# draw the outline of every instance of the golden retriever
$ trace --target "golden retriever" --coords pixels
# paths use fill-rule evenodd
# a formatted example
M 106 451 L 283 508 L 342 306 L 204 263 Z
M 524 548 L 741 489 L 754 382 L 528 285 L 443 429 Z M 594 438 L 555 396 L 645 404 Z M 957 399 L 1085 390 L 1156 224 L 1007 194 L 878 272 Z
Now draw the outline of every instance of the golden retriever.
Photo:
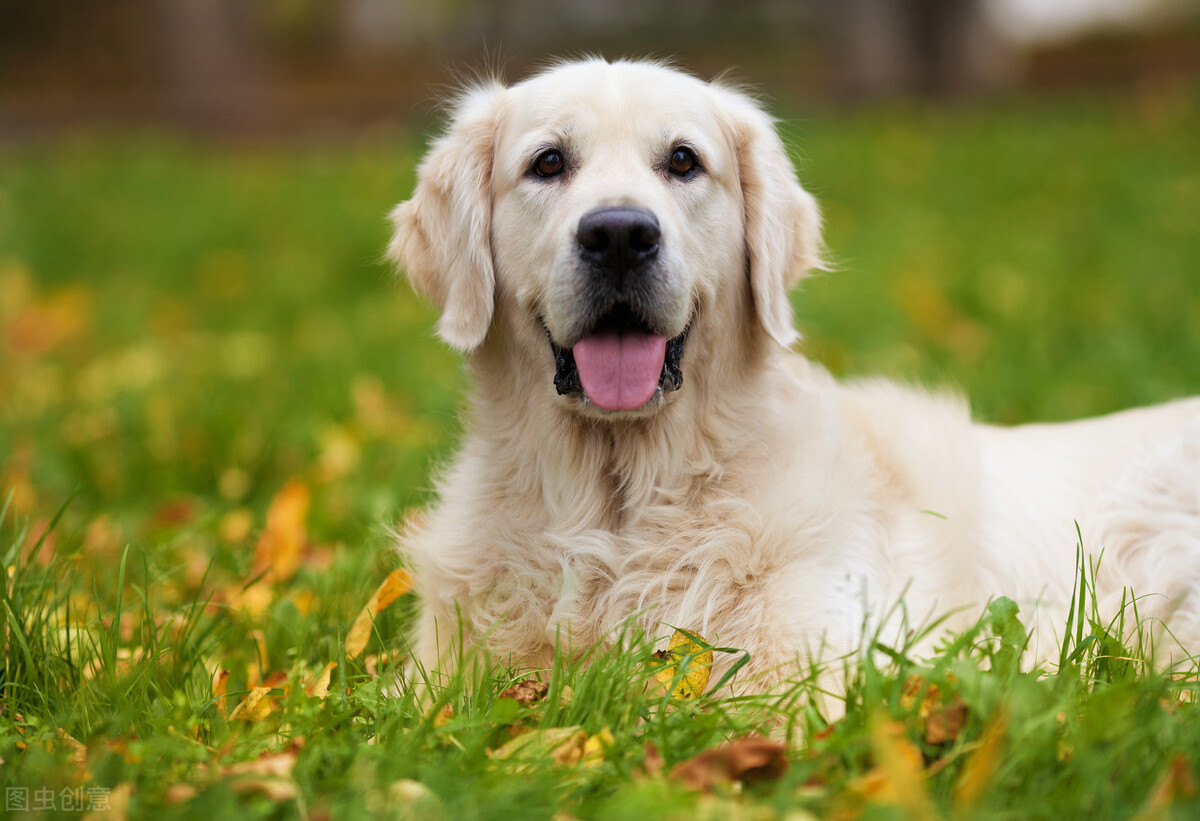
M 447 131 L 429 149 L 412 198 L 396 207 L 390 254 L 441 311 L 437 333 L 466 356 L 473 382 L 462 447 L 440 475 L 438 503 L 400 539 L 422 602 L 414 658 L 428 672 L 453 667 L 460 635 L 520 664 L 544 664 L 558 643 L 578 649 L 605 640 L 632 616 L 653 632 L 672 624 L 751 652 L 746 689 L 768 687 L 822 650 L 828 655 L 853 651 L 867 634 L 887 628 L 902 595 L 910 622 L 960 609 L 973 618 L 992 596 L 1012 596 L 1039 634 L 1037 653 L 1048 656 L 1065 621 L 1076 566 L 1077 521 L 1089 556 L 1103 555 L 1098 587 L 1103 606 L 1115 607 L 1125 587 L 1145 596 L 1139 612 L 1167 618 L 1183 647 L 1200 647 L 1200 402 L 1193 399 L 1072 424 L 1001 429 L 973 423 L 963 402 L 882 382 L 842 384 L 789 348 L 796 339 L 788 291 L 806 271 L 821 264 L 820 217 L 814 199 L 802 188 L 769 116 L 746 94 L 654 63 L 589 59 L 559 64 L 511 87 L 485 81 L 459 96 Z

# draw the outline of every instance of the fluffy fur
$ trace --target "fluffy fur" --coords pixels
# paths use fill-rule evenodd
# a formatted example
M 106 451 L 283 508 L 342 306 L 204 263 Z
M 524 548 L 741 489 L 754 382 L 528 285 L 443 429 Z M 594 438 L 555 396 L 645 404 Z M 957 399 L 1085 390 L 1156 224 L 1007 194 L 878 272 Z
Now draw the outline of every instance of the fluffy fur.
M 429 150 L 413 198 L 397 207 L 391 255 L 441 311 L 438 333 L 466 355 L 473 383 L 462 446 L 439 480 L 439 502 L 400 539 L 422 602 L 414 657 L 429 672 L 454 666 L 460 635 L 526 665 L 544 663 L 557 642 L 578 648 L 605 640 L 635 613 L 652 632 L 674 624 L 752 653 L 747 687 L 767 687 L 821 650 L 827 657 L 854 650 L 902 595 L 910 623 L 961 608 L 972 619 L 992 596 L 1011 596 L 1036 628 L 1038 654 L 1053 653 L 1072 590 L 1078 524 L 1090 555 L 1104 554 L 1098 592 L 1112 606 L 1127 585 L 1144 597 L 1140 612 L 1164 617 L 1184 647 L 1200 647 L 1200 402 L 1193 399 L 1071 424 L 1002 429 L 972 423 L 965 403 L 881 382 L 842 384 L 788 348 L 796 338 L 787 290 L 820 259 L 820 220 L 814 200 L 800 185 L 768 115 L 740 92 L 654 64 L 592 60 L 560 64 L 515 86 L 483 83 L 460 96 L 447 131 Z M 688 330 L 681 390 L 657 395 L 638 411 L 602 412 L 581 396 L 556 394 L 550 338 L 567 348 L 581 332 L 587 284 L 576 262 L 576 225 L 587 210 L 606 205 L 635 206 L 653 211 L 662 226 L 661 271 L 651 313 L 668 336 Z M 695 149 L 704 173 L 680 180 L 663 171 L 662 159 L 680 143 Z M 551 181 L 531 174 L 531 162 L 548 146 L 564 152 L 568 170 Z

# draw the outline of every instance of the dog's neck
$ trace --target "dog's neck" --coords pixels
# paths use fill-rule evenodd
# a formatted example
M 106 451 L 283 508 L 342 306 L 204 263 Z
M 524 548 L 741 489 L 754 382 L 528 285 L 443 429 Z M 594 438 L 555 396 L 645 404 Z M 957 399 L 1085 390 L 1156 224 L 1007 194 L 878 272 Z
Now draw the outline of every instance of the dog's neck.
M 551 521 L 614 531 L 631 524 L 631 512 L 651 510 L 656 506 L 697 503 L 705 490 L 726 479 L 723 468 L 763 435 L 747 421 L 761 419 L 771 371 L 780 366 L 771 357 L 779 355 L 766 337 L 755 330 L 750 335 L 756 343 L 737 347 L 741 355 L 737 361 L 699 344 L 684 356 L 684 386 L 647 417 L 611 420 L 592 418 L 569 407 L 570 398 L 557 396 L 552 384 L 552 363 L 547 349 L 543 363 L 536 360 L 538 351 L 522 350 L 504 337 L 491 338 L 469 362 L 475 383 L 465 445 L 478 454 L 500 503 L 505 499 L 538 499 Z M 547 476 L 572 477 L 566 486 L 546 483 Z M 687 356 L 705 364 L 689 368 Z M 513 358 L 523 358 L 525 367 L 513 367 Z

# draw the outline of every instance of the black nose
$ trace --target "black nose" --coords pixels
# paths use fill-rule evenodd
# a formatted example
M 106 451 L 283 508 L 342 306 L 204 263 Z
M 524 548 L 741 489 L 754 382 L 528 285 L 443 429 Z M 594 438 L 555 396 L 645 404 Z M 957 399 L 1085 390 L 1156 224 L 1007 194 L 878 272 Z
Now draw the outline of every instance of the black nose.
M 622 280 L 627 273 L 649 262 L 657 255 L 661 233 L 658 221 L 652 211 L 636 207 L 605 207 L 592 210 L 581 218 L 577 231 L 577 240 L 582 258 L 603 272 Z

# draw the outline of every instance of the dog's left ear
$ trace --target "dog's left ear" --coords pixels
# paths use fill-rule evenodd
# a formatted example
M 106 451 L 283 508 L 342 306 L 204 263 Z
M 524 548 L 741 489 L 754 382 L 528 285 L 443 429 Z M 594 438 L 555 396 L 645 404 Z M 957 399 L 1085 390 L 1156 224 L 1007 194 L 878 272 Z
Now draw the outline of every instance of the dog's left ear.
M 799 184 L 795 170 L 771 119 L 752 99 L 731 89 L 715 87 L 722 96 L 721 107 L 731 118 L 729 124 L 735 149 L 743 201 L 745 235 L 751 288 L 757 317 L 769 335 L 781 345 L 788 347 L 798 338 L 788 294 L 791 287 L 810 269 L 822 267 L 821 218 L 815 199 Z
M 469 352 L 482 343 L 490 325 L 494 307 L 495 276 L 490 244 L 492 171 L 499 110 L 505 88 L 496 81 L 469 89 L 458 98 L 448 131 L 434 143 L 418 170 L 418 182 L 412 198 L 396 207 L 390 214 L 395 230 L 387 255 L 405 269 L 415 289 L 432 300 L 442 312 L 436 329 L 443 340 L 456 349 Z

